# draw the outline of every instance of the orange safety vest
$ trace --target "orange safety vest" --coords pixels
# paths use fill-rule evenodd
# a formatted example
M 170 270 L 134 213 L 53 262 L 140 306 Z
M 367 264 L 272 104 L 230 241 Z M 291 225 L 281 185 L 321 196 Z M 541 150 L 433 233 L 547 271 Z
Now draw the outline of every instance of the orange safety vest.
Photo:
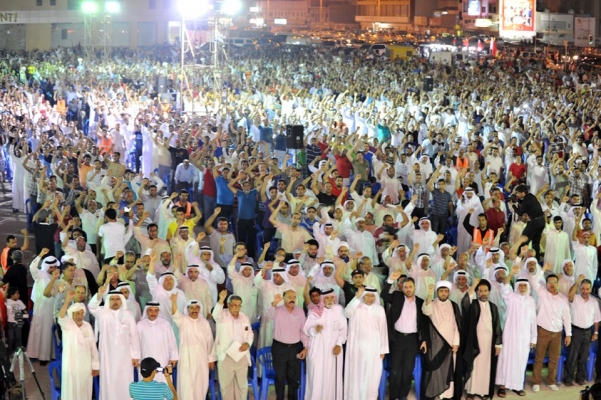
M 66 113 L 66 102 L 63 98 L 63 100 L 58 100 L 56 105 L 57 111 L 58 112 L 63 115 L 67 114 Z
M 479 227 L 474 227 L 473 232 L 473 238 L 472 242 L 475 243 L 482 245 L 484 243 L 490 243 L 494 239 L 493 230 L 489 229 L 488 228 L 483 239 L 481 232 L 478 228 Z
M 7 271 L 9 266 L 8 263 L 8 255 L 11 249 L 9 247 L 5 247 L 2 251 L 1 255 L 0 256 L 0 263 L 5 274 Z
M 467 168 L 469 167 L 469 159 L 465 158 L 465 160 L 460 159 L 462 158 L 457 157 L 456 160 L 456 166 L 455 164 L 456 169 Z
M 185 218 L 187 219 L 191 217 L 192 207 L 190 202 L 189 201 L 185 204 L 187 205 L 184 207 L 186 210 L 185 214 Z M 178 201 L 179 202 L 175 203 L 175 206 L 180 207 L 182 207 L 181 203 Z

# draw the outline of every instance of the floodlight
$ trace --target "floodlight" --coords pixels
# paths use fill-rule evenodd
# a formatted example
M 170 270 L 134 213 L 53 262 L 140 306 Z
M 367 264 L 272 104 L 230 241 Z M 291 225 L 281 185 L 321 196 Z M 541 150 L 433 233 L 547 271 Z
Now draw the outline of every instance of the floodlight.
M 181 15 L 185 17 L 195 18 L 205 14 L 209 7 L 207 0 L 178 0 L 177 7 Z
M 233 15 L 239 12 L 242 7 L 242 3 L 238 0 L 223 0 L 221 7 L 221 12 L 222 12 L 229 15 Z
M 97 12 L 98 10 L 98 5 L 96 2 L 92 1 L 86 1 L 82 3 L 82 10 L 84 14 L 93 14 Z
M 120 12 L 121 5 L 120 2 L 116 1 L 109 1 L 105 2 L 105 12 L 109 13 L 110 14 L 115 14 Z

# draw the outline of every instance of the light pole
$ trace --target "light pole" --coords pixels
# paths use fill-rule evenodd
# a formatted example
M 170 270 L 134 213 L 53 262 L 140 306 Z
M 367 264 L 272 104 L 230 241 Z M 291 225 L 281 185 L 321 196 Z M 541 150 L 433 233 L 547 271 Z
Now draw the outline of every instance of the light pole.
M 86 49 L 86 55 L 89 61 L 90 55 L 94 53 L 99 47 L 102 51 L 102 55 L 103 61 L 108 61 L 111 44 L 110 29 L 110 21 L 111 15 L 120 13 L 121 4 L 117 1 L 110 0 L 97 2 L 89 0 L 82 3 L 82 11 L 84 15 L 84 45 Z

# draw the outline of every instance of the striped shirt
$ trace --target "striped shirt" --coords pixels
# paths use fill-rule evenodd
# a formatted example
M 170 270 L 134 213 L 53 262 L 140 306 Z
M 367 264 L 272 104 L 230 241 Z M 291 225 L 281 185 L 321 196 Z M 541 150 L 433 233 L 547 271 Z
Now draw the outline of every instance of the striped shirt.
M 175 397 L 166 383 L 153 381 L 148 382 L 142 381 L 130 383 L 129 390 L 130 397 L 135 400 L 171 400 Z
M 431 215 L 447 217 L 449 214 L 449 208 L 448 203 L 452 201 L 452 196 L 446 190 L 442 192 L 438 189 L 437 189 L 432 192 L 433 206 L 432 204 Z
M 310 144 L 306 146 L 306 161 L 307 165 L 311 163 L 316 157 L 320 157 L 322 154 L 321 148 L 319 146 Z

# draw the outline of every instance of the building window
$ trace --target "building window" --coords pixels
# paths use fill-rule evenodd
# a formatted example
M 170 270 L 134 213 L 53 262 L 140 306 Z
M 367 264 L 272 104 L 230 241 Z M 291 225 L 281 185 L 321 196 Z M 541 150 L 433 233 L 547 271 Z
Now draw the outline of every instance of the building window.
M 78 0 L 67 0 L 67 10 L 81 10 L 81 2 Z
M 497 13 L 496 6 L 494 5 L 489 5 L 489 9 L 490 13 L 495 14 Z
M 50 0 L 50 6 L 56 6 L 56 0 Z
M 152 10 L 156 9 L 156 0 L 149 0 L 149 9 Z
M 36 6 L 42 6 L 43 4 L 42 5 L 42 0 L 36 0 Z
M 61 29 L 61 39 L 63 40 L 67 40 L 68 38 L 68 29 Z

